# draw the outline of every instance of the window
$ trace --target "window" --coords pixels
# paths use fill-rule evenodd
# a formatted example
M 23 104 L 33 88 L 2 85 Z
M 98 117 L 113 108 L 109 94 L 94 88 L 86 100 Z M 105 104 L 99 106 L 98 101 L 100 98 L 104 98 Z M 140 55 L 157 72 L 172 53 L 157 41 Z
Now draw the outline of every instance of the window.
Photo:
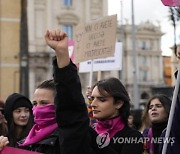
M 140 57 L 141 59 L 141 64 L 143 64 L 143 65 L 147 63 L 147 59 L 146 56 L 142 56 Z
M 142 81 L 147 81 L 147 71 L 143 70 L 141 70 L 140 73 L 140 77 Z
M 63 25 L 63 30 L 67 33 L 69 40 L 73 40 L 73 26 L 71 25 Z
M 147 42 L 143 41 L 141 43 L 141 49 L 144 50 L 146 49 L 146 43 Z
M 67 6 L 72 6 L 72 0 L 64 0 L 64 5 Z

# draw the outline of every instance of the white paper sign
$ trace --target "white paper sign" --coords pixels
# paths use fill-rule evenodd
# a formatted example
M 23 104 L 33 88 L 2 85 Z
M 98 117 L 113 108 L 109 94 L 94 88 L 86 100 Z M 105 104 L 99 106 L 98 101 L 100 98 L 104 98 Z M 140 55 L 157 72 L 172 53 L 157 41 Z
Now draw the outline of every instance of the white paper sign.
M 122 43 L 118 42 L 117 41 L 115 48 L 115 53 L 114 57 L 102 58 L 93 60 L 93 71 L 104 71 L 117 70 L 121 70 L 122 68 Z M 79 63 L 79 72 L 81 73 L 90 72 L 91 70 L 91 60 L 90 60 L 83 62 Z

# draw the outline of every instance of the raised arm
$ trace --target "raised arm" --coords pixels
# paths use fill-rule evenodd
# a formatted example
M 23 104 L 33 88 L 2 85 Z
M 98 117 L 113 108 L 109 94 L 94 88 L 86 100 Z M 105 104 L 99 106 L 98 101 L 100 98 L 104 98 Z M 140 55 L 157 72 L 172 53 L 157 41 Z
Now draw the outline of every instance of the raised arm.
M 88 154 L 92 153 L 91 151 L 89 133 L 88 134 L 89 128 L 89 120 L 86 106 L 84 98 L 81 89 L 81 85 L 76 66 L 70 60 L 68 52 L 68 39 L 67 34 L 59 30 L 53 30 L 51 31 L 47 31 L 45 35 L 45 39 L 48 45 L 55 50 L 56 55 L 56 59 L 53 61 L 54 77 L 55 84 L 57 93 L 55 98 L 56 112 L 56 118 L 61 134 L 60 133 L 61 138 L 60 145 L 61 153 L 69 154 L 82 152 L 84 154 Z
M 47 30 L 45 34 L 45 38 L 46 42 L 51 48 L 55 50 L 57 61 L 58 67 L 61 68 L 62 68 L 68 65 L 70 62 L 68 50 L 68 37 L 66 33 L 57 29 L 58 30 L 50 30 L 52 31 Z

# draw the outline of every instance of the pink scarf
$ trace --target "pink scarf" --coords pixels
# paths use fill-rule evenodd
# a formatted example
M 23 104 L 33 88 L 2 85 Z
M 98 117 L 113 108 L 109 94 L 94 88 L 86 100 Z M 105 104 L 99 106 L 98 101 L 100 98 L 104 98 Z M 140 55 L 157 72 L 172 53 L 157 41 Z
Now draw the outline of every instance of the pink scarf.
M 103 121 L 97 120 L 97 123 L 95 125 L 95 129 L 98 134 L 105 133 L 109 133 L 110 138 L 111 138 L 119 131 L 123 129 L 125 125 L 122 120 L 120 116 L 116 117 L 112 119 L 104 120 Z
M 56 122 L 55 113 L 55 106 L 51 104 L 50 105 L 42 106 L 33 107 L 33 112 L 35 124 L 30 131 L 29 134 L 22 145 L 21 143 L 20 146 L 25 146 L 29 145 L 34 144 L 40 141 L 49 135 L 58 127 Z
M 148 139 L 150 139 L 147 143 L 147 145 L 149 150 L 149 154 L 154 154 L 154 144 L 152 142 L 153 135 L 152 130 L 152 128 L 149 128 L 148 135 Z

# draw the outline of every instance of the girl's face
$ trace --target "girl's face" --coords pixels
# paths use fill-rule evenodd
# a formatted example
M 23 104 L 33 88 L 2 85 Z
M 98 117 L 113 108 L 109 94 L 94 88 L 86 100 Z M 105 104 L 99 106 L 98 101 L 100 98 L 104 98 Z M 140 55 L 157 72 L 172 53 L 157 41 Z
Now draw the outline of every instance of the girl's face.
M 165 110 L 165 109 L 162 104 L 159 100 L 160 99 L 155 98 L 157 99 L 153 99 L 150 103 L 148 112 L 150 121 L 153 123 L 158 123 L 163 122 L 167 120 L 168 116 Z
M 92 96 L 92 105 L 91 103 L 93 113 L 93 117 L 100 120 L 110 119 L 111 118 L 119 115 L 119 111 L 118 110 L 122 105 L 124 103 L 120 103 L 114 104 L 114 98 L 111 96 L 104 96 L 100 94 L 98 89 L 97 86 L 93 89 L 92 93 L 91 98 Z
M 129 115 L 128 120 L 128 125 L 129 127 L 133 127 L 134 126 L 133 121 L 134 119 L 132 115 Z
M 20 107 L 14 110 L 13 111 L 13 119 L 15 124 L 19 126 L 26 126 L 28 122 L 30 115 L 30 113 L 29 108 L 24 107 Z

